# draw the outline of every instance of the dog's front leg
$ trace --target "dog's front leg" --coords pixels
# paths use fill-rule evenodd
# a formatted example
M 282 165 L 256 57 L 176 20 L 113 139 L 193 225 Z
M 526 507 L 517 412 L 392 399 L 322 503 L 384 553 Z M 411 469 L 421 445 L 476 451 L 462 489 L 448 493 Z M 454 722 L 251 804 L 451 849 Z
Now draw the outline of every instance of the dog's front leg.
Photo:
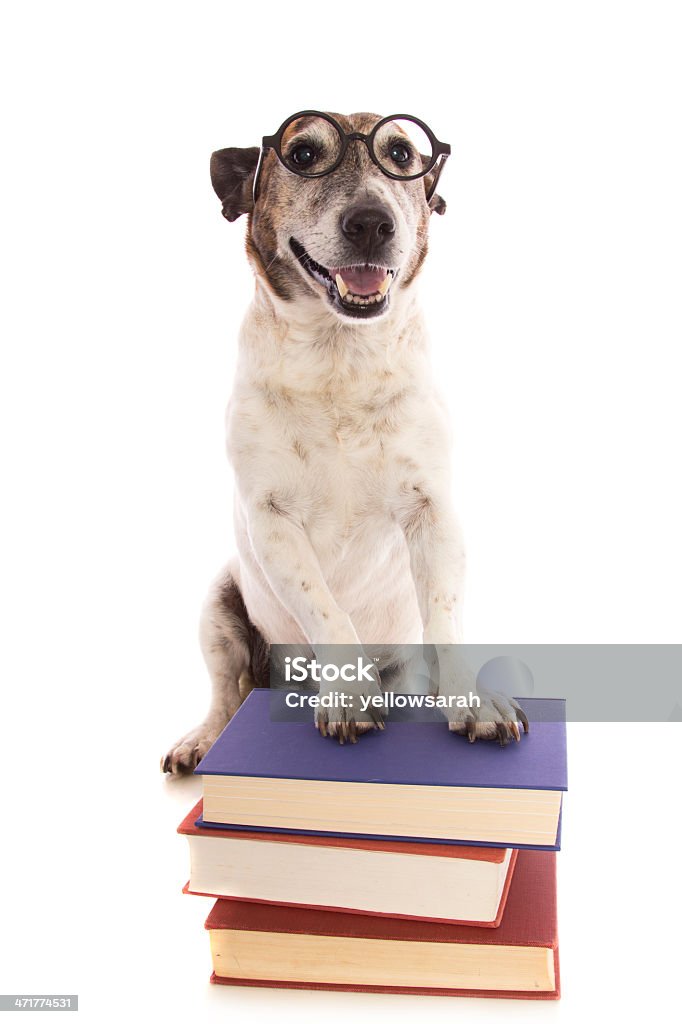
M 339 607 L 328 586 L 314 550 L 302 525 L 271 496 L 251 507 L 247 514 L 248 534 L 253 552 L 273 592 L 296 621 L 319 662 L 336 665 L 352 657 L 363 656 L 359 638 L 350 617 Z M 373 678 L 356 683 L 320 682 L 320 697 L 338 696 L 332 706 L 321 706 L 316 709 L 315 724 L 322 734 L 354 742 L 360 733 L 383 726 L 381 710 L 370 703 L 371 699 L 381 695 L 379 674 L 372 663 L 366 672 Z
M 474 675 L 461 654 L 461 609 L 465 559 L 460 531 L 447 497 L 423 486 L 413 486 L 405 490 L 398 514 L 409 549 L 411 568 L 422 619 L 424 650 L 431 678 L 437 681 L 438 695 L 446 698 L 450 704 L 444 711 L 451 731 L 467 734 L 472 743 L 476 738 L 497 739 L 504 745 L 512 738 L 520 740 L 519 721 L 527 732 L 528 723 L 524 712 L 514 700 L 498 693 L 478 692 Z

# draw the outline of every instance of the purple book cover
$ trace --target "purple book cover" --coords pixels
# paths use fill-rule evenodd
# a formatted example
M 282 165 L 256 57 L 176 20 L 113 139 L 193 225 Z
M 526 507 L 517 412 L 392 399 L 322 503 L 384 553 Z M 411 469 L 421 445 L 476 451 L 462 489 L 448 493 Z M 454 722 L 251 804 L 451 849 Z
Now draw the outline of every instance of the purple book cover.
M 343 744 L 323 736 L 314 728 L 311 709 L 298 721 L 282 721 L 285 690 L 256 689 L 249 696 L 194 771 L 201 775 L 224 775 L 385 784 L 556 790 L 567 790 L 565 701 L 523 697 L 519 701 L 530 721 L 530 732 L 503 748 L 495 741 L 478 741 L 471 745 L 466 738 L 450 733 L 443 717 L 435 713 L 432 721 L 397 720 L 391 713 L 385 730 L 366 733 L 354 744 Z

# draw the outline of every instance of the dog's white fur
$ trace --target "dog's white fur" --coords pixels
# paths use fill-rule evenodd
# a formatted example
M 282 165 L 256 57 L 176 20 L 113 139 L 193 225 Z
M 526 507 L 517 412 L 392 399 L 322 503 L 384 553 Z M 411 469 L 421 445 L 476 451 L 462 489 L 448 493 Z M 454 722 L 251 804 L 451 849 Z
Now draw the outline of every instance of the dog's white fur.
M 239 561 L 235 569 L 251 619 L 264 635 L 279 643 L 342 644 L 389 644 L 458 641 L 458 607 L 464 554 L 450 506 L 448 429 L 443 404 L 436 399 L 428 363 L 425 330 L 413 290 L 394 298 L 394 316 L 371 325 L 343 323 L 314 299 L 293 309 L 259 290 L 241 331 L 239 363 L 227 420 L 227 444 L 237 483 L 235 515 Z
M 202 644 L 214 685 L 213 704 L 205 722 L 172 748 L 165 762 L 167 771 L 194 766 L 241 701 L 236 682 L 248 672 L 248 652 L 221 613 L 220 590 L 229 576 L 237 583 L 251 621 L 270 644 L 303 644 L 317 652 L 329 645 L 358 644 L 382 666 L 396 660 L 395 645 L 436 644 L 440 694 L 465 693 L 476 684 L 456 662 L 453 646 L 460 641 L 464 552 L 451 501 L 449 428 L 445 408 L 433 380 L 416 282 L 392 290 L 390 315 L 362 323 L 341 317 L 310 286 L 294 302 L 277 297 L 261 276 L 240 333 L 238 364 L 227 416 L 227 448 L 236 481 L 234 516 L 238 554 L 218 580 L 207 602 L 202 621 Z M 396 245 L 402 251 L 416 245 L 416 217 L 411 224 L 402 182 L 388 188 L 373 170 L 372 189 L 391 207 L 400 229 Z M 482 738 L 496 735 L 497 723 L 517 720 L 513 709 L 503 701 L 486 700 L 475 729 Z M 334 266 L 326 239 L 332 229 L 319 222 L 314 258 Z M 464 713 L 454 708 L 447 713 L 453 731 L 463 731 Z M 332 713 L 327 726 L 332 734 L 339 725 Z M 358 732 L 372 724 L 357 715 Z M 290 228 L 285 224 L 281 244 L 284 249 Z

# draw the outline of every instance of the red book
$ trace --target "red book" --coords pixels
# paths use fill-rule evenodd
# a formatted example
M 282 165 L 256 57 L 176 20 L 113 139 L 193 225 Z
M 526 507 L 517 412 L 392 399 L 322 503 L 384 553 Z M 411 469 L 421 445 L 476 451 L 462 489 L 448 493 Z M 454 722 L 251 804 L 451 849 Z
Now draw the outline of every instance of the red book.
M 447 844 L 245 830 L 221 830 L 199 827 L 194 823 L 203 808 L 200 800 L 177 829 L 189 839 L 192 875 L 184 891 L 196 894 L 360 914 L 373 914 L 493 927 L 500 924 L 517 855 L 517 850 Z
M 556 999 L 559 995 L 559 968 L 556 905 L 556 868 L 554 852 L 519 851 L 503 921 L 497 929 L 349 914 L 220 899 L 215 904 L 205 924 L 210 936 L 214 971 L 210 981 L 222 984 L 421 994 Z

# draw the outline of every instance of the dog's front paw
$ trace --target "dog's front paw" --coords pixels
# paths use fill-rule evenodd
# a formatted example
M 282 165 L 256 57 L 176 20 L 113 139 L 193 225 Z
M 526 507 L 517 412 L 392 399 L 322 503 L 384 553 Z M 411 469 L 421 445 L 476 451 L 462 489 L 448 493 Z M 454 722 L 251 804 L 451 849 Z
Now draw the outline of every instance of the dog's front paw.
M 341 745 L 347 742 L 356 743 L 358 736 L 371 730 L 384 730 L 384 715 L 381 708 L 373 703 L 375 697 L 382 696 L 378 686 L 366 692 L 360 692 L 356 690 L 339 690 L 321 694 L 327 701 L 331 697 L 333 702 L 315 707 L 314 723 L 322 736 L 336 738 Z
M 162 772 L 174 775 L 180 775 L 192 772 L 214 742 L 221 731 L 221 727 L 205 723 L 202 724 L 182 737 L 168 752 L 161 760 L 160 765 Z
M 459 734 L 466 734 L 470 742 L 474 743 L 477 739 L 496 740 L 504 747 L 512 740 L 519 742 L 521 738 L 520 724 L 526 734 L 529 730 L 529 723 L 526 714 L 517 702 L 512 698 L 498 692 L 479 692 L 480 707 L 459 708 L 448 713 L 449 730 Z

